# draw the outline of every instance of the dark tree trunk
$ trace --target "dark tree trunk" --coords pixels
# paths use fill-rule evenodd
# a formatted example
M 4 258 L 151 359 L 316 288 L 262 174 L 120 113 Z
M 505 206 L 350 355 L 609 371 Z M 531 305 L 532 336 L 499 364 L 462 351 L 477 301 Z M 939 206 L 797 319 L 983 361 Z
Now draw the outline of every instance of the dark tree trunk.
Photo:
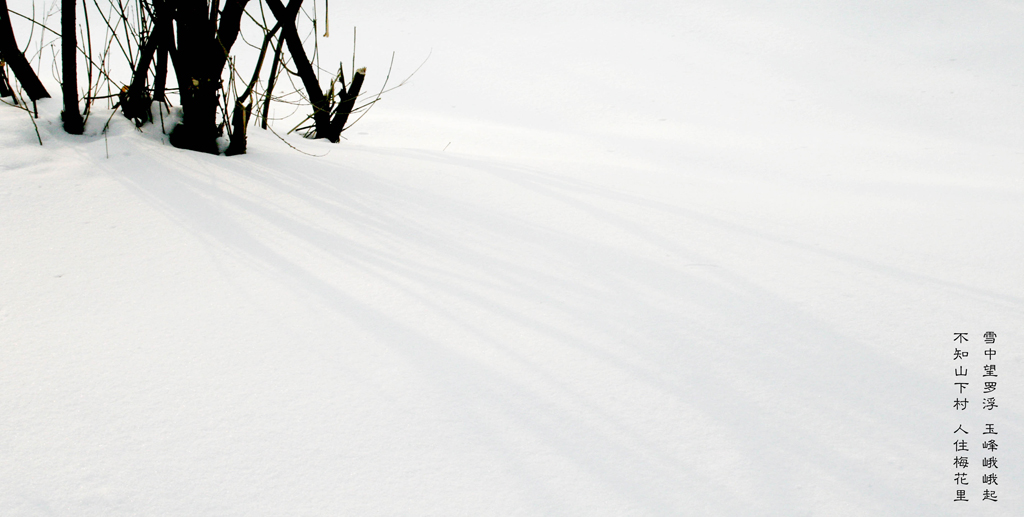
M 153 101 L 162 103 L 166 103 L 166 85 L 167 69 L 168 51 L 158 41 L 157 57 L 154 81 L 154 88 Z
M 301 38 L 298 34 L 295 23 L 295 18 L 303 0 L 291 0 L 287 8 L 278 0 L 265 0 L 275 17 L 282 26 L 283 35 L 297 72 L 305 88 L 314 111 L 313 115 L 315 126 L 315 138 L 324 138 L 329 131 L 330 121 L 330 114 L 327 100 L 320 88 L 315 72 L 304 51 Z
M 82 134 L 84 130 L 84 123 L 79 108 L 78 100 L 77 69 L 76 12 L 76 0 L 62 0 L 61 11 L 61 24 L 62 36 L 61 40 L 62 64 L 62 88 L 64 108 L 62 115 L 64 130 L 70 134 Z
M 248 0 L 227 0 L 219 18 L 219 28 L 214 32 L 214 21 L 217 2 L 208 12 L 205 0 L 182 0 L 177 3 L 176 19 L 178 36 L 177 55 L 171 55 L 178 76 L 181 92 L 183 120 L 172 132 L 171 141 L 174 146 L 210 153 L 218 153 L 216 141 L 218 134 L 216 119 L 218 103 L 218 93 L 221 89 L 220 78 L 232 46 L 238 35 L 241 18 Z
M 145 123 L 151 121 L 151 107 L 152 99 L 146 87 L 150 67 L 159 42 L 161 38 L 160 28 L 156 26 L 140 50 L 140 56 L 131 82 L 127 90 L 121 99 L 121 106 L 124 116 L 132 120 L 140 127 Z
M 5 61 L 32 101 L 50 97 L 23 54 L 18 47 L 13 30 L 6 0 L 0 0 L 0 59 Z
M 229 156 L 241 154 L 245 154 L 247 144 L 246 133 L 246 129 L 252 109 L 252 104 L 250 103 L 243 108 L 241 102 L 236 102 L 233 113 L 232 122 L 232 132 L 228 149 L 224 153 Z
M 185 99 L 189 94 L 190 79 L 185 63 L 179 62 L 179 53 L 175 44 L 174 21 L 177 17 L 176 4 L 168 0 L 154 0 L 154 25 L 160 29 L 160 37 L 159 46 L 160 52 L 170 59 L 179 88 L 180 101 L 185 104 Z M 161 79 L 159 72 L 159 57 L 158 59 L 158 73 L 156 79 L 158 87 Z M 165 97 L 160 97 L 154 93 L 157 100 L 166 100 Z M 163 78 L 166 86 L 166 73 Z
M 161 103 L 166 103 L 166 84 L 169 47 L 173 47 L 173 28 L 171 16 L 167 14 L 164 0 L 152 0 L 153 32 L 156 37 L 156 66 L 154 76 L 154 86 L 152 100 Z
M 228 149 L 225 154 L 230 155 L 244 154 L 246 150 L 246 132 L 252 109 L 252 102 L 245 104 L 255 87 L 271 40 L 280 28 L 278 23 L 272 30 L 266 33 L 261 48 L 252 76 L 245 91 L 236 98 L 232 119 L 232 130 Z
M 366 69 L 364 67 L 355 71 L 352 83 L 347 94 L 343 91 L 339 96 L 339 102 L 336 108 L 328 132 L 323 136 L 336 144 L 340 139 L 340 135 L 354 106 L 364 81 Z
M 207 75 L 213 39 L 209 24 L 207 5 L 204 0 L 182 0 L 177 3 L 175 18 L 177 25 L 177 58 L 174 63 L 179 79 L 182 107 L 182 122 L 171 131 L 171 143 L 178 147 L 217 154 L 218 150 L 216 145 L 217 131 L 216 123 L 217 89 L 211 82 Z
M 261 127 L 266 131 L 268 124 L 268 116 L 270 105 L 272 98 L 272 93 L 276 78 L 282 50 L 283 38 L 279 38 L 272 62 L 271 70 L 270 71 L 262 115 Z

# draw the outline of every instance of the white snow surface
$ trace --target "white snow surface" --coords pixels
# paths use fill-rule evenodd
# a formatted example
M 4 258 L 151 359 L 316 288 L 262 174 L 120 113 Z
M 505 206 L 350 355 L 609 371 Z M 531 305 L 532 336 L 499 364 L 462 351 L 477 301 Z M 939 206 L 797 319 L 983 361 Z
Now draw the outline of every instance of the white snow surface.
M 0 105 L 0 515 L 369 515 L 1018 516 L 1024 514 L 1024 233 L 1024 4 L 1018 1 L 648 2 L 644 4 L 556 1 L 501 4 L 378 2 L 332 7 L 332 36 L 321 41 L 324 59 L 349 61 L 351 25 L 359 26 L 357 62 L 379 88 L 393 49 L 397 78 L 432 56 L 408 84 L 389 94 L 337 144 L 286 137 L 252 129 L 246 156 L 209 156 L 171 148 L 157 124 L 137 130 L 116 114 L 106 137 L 100 133 L 110 111 L 96 110 L 83 137 L 61 132 L 59 98 L 40 103 L 39 142 L 26 112 Z M 981 410 L 982 332 L 997 332 L 998 409 Z M 954 503 L 954 430 L 961 424 L 971 433 L 969 503 Z M 982 485 L 980 437 L 986 422 L 999 432 L 999 486 Z M 970 407 L 957 412 L 953 350 L 969 349 Z M 969 332 L 969 344 L 953 344 L 953 332 Z M 999 502 L 981 501 L 985 488 L 995 488 Z

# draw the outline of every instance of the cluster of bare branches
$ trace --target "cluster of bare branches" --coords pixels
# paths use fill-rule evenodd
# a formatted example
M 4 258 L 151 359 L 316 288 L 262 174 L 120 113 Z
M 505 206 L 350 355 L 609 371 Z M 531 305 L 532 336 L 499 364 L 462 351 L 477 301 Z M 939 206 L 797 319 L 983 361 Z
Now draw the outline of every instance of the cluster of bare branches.
M 164 131 L 164 115 L 180 109 L 169 132 L 172 146 L 218 154 L 218 137 L 227 136 L 227 155 L 245 153 L 247 129 L 257 121 L 266 130 L 273 102 L 312 110 L 308 117 L 295 128 L 308 137 L 339 141 L 343 132 L 354 123 L 352 115 L 367 111 L 387 90 L 390 68 L 381 90 L 368 101 L 362 91 L 366 68 L 352 70 L 347 81 L 340 65 L 323 91 L 319 79 L 319 38 L 316 13 L 303 9 L 303 0 L 213 0 L 81 0 L 59 0 L 60 31 L 48 25 L 56 11 L 23 13 L 8 10 L 7 0 L 0 0 L 0 97 L 10 96 L 16 105 L 20 92 L 33 102 L 49 95 L 15 38 L 10 16 L 20 17 L 31 22 L 30 42 L 38 30 L 37 56 L 50 47 L 56 68 L 56 47 L 59 40 L 61 70 L 59 76 L 63 97 L 62 121 L 67 132 L 81 135 L 95 101 L 102 99 L 140 127 L 159 117 Z M 84 83 L 79 86 L 79 58 L 84 66 Z

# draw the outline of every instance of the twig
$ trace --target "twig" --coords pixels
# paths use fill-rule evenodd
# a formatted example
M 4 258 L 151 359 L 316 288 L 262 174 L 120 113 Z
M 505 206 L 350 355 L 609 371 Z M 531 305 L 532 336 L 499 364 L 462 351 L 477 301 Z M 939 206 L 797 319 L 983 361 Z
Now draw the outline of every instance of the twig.
M 294 146 L 288 142 L 282 137 L 273 130 L 272 127 L 268 126 L 268 129 L 283 142 L 290 147 L 295 150 L 303 154 L 314 157 L 325 157 L 330 151 L 329 149 L 326 154 L 321 155 L 317 155 L 306 152 L 299 149 Z
M 109 159 L 109 147 L 107 141 L 107 137 L 109 125 L 113 117 L 117 112 L 117 105 L 115 105 L 110 116 L 106 122 L 103 128 L 102 132 L 104 135 L 105 144 L 106 152 L 106 158 Z
M 34 118 L 32 112 L 27 109 L 27 105 L 24 106 L 29 115 L 31 121 L 33 125 L 35 132 L 38 141 L 41 146 L 43 145 L 39 131 L 38 126 L 35 120 L 38 116 L 38 113 Z M 33 100 L 33 107 L 35 107 L 35 103 Z M 22 99 L 22 103 L 24 104 L 24 99 Z

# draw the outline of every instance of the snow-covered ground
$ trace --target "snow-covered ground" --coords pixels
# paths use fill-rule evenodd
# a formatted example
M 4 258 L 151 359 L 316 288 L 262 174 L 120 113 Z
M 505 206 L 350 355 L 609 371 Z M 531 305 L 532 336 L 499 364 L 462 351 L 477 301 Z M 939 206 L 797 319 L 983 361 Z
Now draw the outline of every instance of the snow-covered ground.
M 782 2 L 530 2 L 482 7 L 474 2 L 412 3 L 404 1 L 332 7 L 332 37 L 321 41 L 324 59 L 350 60 L 352 24 L 359 27 L 357 65 L 366 65 L 377 88 L 394 49 L 398 77 L 430 58 L 408 84 L 386 96 L 338 145 L 287 137 L 300 154 L 269 133 L 253 129 L 247 156 L 213 157 L 171 148 L 157 126 L 139 132 L 115 115 L 108 139 L 98 133 L 108 114 L 96 112 L 85 137 L 66 136 L 59 127 L 59 99 L 40 104 L 41 147 L 26 112 L 0 105 L 0 515 L 436 515 L 1019 516 L 1024 510 L 1024 4 L 1018 1 Z M 992 362 L 999 368 L 996 410 L 982 410 L 981 367 Z M 968 410 L 956 411 L 954 366 L 969 367 Z M 969 430 L 970 468 L 953 467 L 957 425 Z M 981 454 L 983 424 L 996 424 L 1000 449 Z M 968 503 L 953 503 L 959 471 L 969 472 Z M 989 329 L 999 334 L 989 362 L 981 335 Z M 969 344 L 953 344 L 953 332 L 969 332 Z M 995 455 L 999 469 L 981 467 L 982 457 Z M 980 482 L 989 471 L 999 474 L 998 486 Z M 995 489 L 999 501 L 981 501 L 984 489 Z M 966 361 L 952 360 L 957 347 L 971 351 Z

